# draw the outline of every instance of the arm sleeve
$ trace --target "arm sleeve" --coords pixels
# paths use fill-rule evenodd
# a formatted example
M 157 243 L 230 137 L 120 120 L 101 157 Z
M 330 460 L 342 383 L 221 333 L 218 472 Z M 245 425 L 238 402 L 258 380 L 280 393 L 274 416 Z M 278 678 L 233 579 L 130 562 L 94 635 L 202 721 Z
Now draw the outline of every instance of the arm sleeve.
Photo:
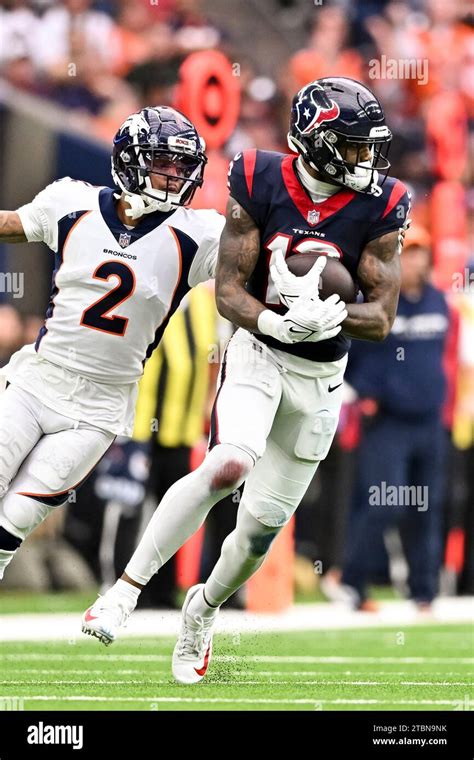
M 401 181 L 397 180 L 393 186 L 378 220 L 371 224 L 367 240 L 369 242 L 391 232 L 403 229 L 407 223 L 411 206 L 411 197 L 409 191 Z
M 205 233 L 200 243 L 189 271 L 188 280 L 189 287 L 194 287 L 199 283 L 214 279 L 215 275 L 220 238 L 225 222 L 225 216 L 213 211 L 208 220 Z

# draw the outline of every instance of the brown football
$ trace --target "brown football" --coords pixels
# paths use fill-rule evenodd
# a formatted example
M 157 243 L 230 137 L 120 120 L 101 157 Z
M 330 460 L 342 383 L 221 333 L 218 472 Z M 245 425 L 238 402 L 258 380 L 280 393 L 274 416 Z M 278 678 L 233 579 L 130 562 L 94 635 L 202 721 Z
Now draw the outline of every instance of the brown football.
M 357 286 L 347 268 L 337 259 L 332 257 L 328 257 L 326 265 L 322 273 L 319 293 L 321 300 L 324 300 L 336 292 L 345 303 L 355 303 L 358 291 Z M 309 271 L 320 254 L 314 253 L 297 253 L 287 258 L 286 261 L 289 271 L 298 276 L 304 276 Z

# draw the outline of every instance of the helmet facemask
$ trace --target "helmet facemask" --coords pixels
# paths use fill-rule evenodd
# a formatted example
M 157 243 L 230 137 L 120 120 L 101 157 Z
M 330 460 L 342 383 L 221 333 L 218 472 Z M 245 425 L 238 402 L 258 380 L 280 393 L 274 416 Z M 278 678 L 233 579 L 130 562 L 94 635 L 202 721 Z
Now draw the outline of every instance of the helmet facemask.
M 306 162 L 320 174 L 321 178 L 355 191 L 379 196 L 382 192 L 381 186 L 385 180 L 390 166 L 387 156 L 392 135 L 387 126 L 379 126 L 371 129 L 367 137 L 346 136 L 332 129 L 324 129 L 316 130 L 308 136 L 296 135 L 289 132 L 288 143 L 291 150 L 299 153 Z M 347 160 L 347 151 L 352 148 L 356 150 L 354 160 Z M 362 160 L 368 146 L 370 153 L 370 159 Z M 379 172 L 382 172 L 382 179 L 379 185 Z
M 138 179 L 138 188 L 141 195 L 166 207 L 160 210 L 167 210 L 189 203 L 198 187 L 202 185 L 204 168 L 207 160 L 204 156 L 197 156 L 194 149 L 194 154 L 185 154 L 181 144 L 179 151 L 140 145 L 133 145 L 138 162 L 130 167 L 136 171 Z M 164 182 L 160 183 L 163 187 L 153 187 L 152 176 L 164 178 Z M 169 143 L 174 139 L 169 137 Z M 182 143 L 184 139 L 178 138 Z

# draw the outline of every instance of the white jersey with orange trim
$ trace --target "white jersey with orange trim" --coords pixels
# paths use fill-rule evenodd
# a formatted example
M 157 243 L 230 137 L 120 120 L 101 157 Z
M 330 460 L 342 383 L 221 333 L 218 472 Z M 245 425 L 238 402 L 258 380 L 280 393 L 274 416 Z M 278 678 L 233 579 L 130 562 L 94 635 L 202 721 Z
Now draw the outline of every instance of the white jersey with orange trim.
M 180 207 L 168 213 L 157 212 L 146 215 L 135 228 L 124 226 L 117 215 L 114 190 L 66 178 L 49 185 L 32 202 L 18 209 L 27 240 L 45 242 L 55 254 L 52 294 L 45 321 L 35 345 L 25 347 L 12 358 L 6 373 L 9 380 L 34 393 L 36 385 L 33 376 L 40 366 L 43 372 L 42 399 L 64 415 L 68 407 L 79 419 L 98 420 L 95 424 L 116 433 L 129 434 L 133 409 L 130 396 L 143 371 L 144 363 L 158 344 L 170 318 L 190 288 L 213 277 L 224 216 L 212 210 L 197 210 Z M 120 406 L 115 413 L 111 407 L 107 414 L 97 412 L 94 396 L 101 398 L 102 406 L 108 396 L 115 401 L 106 407 Z M 59 380 L 55 378 L 54 367 L 61 371 Z M 64 385 L 69 386 L 64 400 Z

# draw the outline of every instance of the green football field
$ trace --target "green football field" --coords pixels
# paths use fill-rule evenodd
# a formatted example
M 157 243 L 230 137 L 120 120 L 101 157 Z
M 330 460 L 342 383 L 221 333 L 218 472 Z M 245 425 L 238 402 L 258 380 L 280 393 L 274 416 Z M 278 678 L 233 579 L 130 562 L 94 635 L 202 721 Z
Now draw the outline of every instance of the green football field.
M 219 635 L 215 638 L 215 655 L 204 682 L 191 687 L 174 684 L 170 671 L 170 658 L 175 639 L 167 638 L 127 639 L 106 648 L 95 640 L 79 639 L 68 642 L 0 643 L 0 706 L 4 709 L 49 710 L 310 710 L 472 710 L 474 706 L 472 685 L 474 645 L 472 626 L 427 624 L 402 628 L 380 628 L 263 634 Z

